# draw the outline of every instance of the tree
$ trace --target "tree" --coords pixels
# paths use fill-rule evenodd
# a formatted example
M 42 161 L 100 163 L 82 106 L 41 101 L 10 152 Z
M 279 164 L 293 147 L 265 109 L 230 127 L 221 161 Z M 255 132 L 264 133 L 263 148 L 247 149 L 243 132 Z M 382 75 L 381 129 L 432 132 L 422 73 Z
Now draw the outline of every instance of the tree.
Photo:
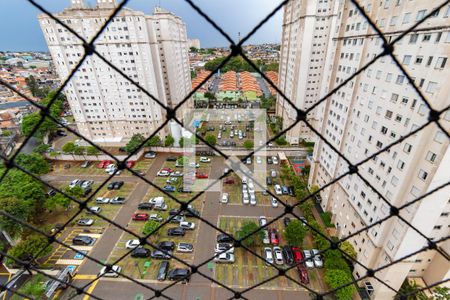
M 357 256 L 357 253 L 352 244 L 347 240 L 343 242 L 339 245 L 339 247 L 340 249 L 352 258 L 356 260 Z M 347 259 L 350 260 L 350 258 L 343 256 Z
M 134 134 L 130 140 L 126 145 L 125 147 L 125 151 L 129 154 L 134 153 L 144 141 L 146 139 L 140 134 Z
M 20 200 L 14 197 L 0 199 L 0 206 L 3 211 L 15 217 L 16 218 L 24 221 L 28 220 L 33 210 L 32 203 L 26 201 Z M 19 235 L 22 231 L 22 225 L 14 220 L 5 216 L 0 215 L 0 228 L 8 233 L 13 238 Z
M 428 299 L 423 292 L 424 291 L 420 291 L 420 286 L 414 281 L 410 282 L 408 278 L 406 278 L 401 287 L 398 293 L 394 298 L 394 299 L 399 300 L 397 299 L 415 300 L 424 300 Z
M 21 131 L 25 136 L 29 136 L 40 121 L 41 117 L 40 112 L 35 112 L 27 115 L 23 117 L 21 125 Z M 53 132 L 57 130 L 57 124 L 47 117 L 45 117 L 44 121 L 41 123 L 36 131 L 34 136 L 39 139 L 42 139 L 45 134 L 49 132 L 49 133 Z
M 169 147 L 173 146 L 175 141 L 172 135 L 168 134 L 170 135 L 167 135 L 164 141 L 164 145 L 165 147 Z
M 248 150 L 253 149 L 254 145 L 253 141 L 249 140 L 246 140 L 243 144 L 244 147 Z
M 153 220 L 150 220 L 145 223 L 142 233 L 147 236 L 152 235 L 159 226 L 159 223 L 157 221 Z
M 145 146 L 149 147 L 154 146 L 160 146 L 161 144 L 161 140 L 160 136 L 156 135 L 152 137 L 146 142 Z
M 284 236 L 290 246 L 301 246 L 302 244 L 307 231 L 305 226 L 301 221 L 297 220 L 294 220 L 289 223 L 284 232 Z
M 282 146 L 282 145 L 286 145 L 287 143 L 286 139 L 283 137 L 281 136 L 279 137 L 275 140 L 276 144 Z
M 81 146 L 76 146 L 73 152 L 76 155 L 83 155 L 85 152 L 85 147 Z
M 271 63 L 265 66 L 265 70 L 268 71 L 273 71 L 278 72 L 279 68 L 279 63 L 275 62 Z
M 216 143 L 216 137 L 214 135 L 210 134 L 208 134 L 207 136 L 206 134 L 205 140 L 207 143 L 208 144 L 212 146 L 214 146 Z
M 70 154 L 74 152 L 77 146 L 73 143 L 75 142 L 69 142 L 64 145 L 63 144 L 62 150 L 65 154 L 66 153 Z
M 43 153 L 47 152 L 50 147 L 50 145 L 46 144 L 40 144 L 40 145 L 34 148 L 33 151 L 35 153 L 43 154 Z
M 22 294 L 29 296 L 30 298 L 37 299 L 42 299 L 46 291 L 45 284 L 48 280 L 49 279 L 42 274 L 37 273 L 21 287 L 18 290 L 19 293 Z M 23 299 L 22 296 L 17 295 L 19 294 L 14 294 L 11 300 L 19 300 Z
M 27 154 L 22 153 L 18 154 L 15 160 L 17 164 L 30 172 L 34 174 L 40 175 L 48 173 L 50 170 L 50 166 L 49 164 L 41 154 L 35 153 Z
M 44 257 L 51 252 L 52 247 L 48 245 L 48 240 L 45 236 L 37 234 L 32 235 L 28 236 L 8 251 L 8 255 L 20 260 L 29 260 L 32 256 L 34 259 L 38 259 Z M 7 265 L 13 265 L 15 261 L 11 259 L 7 259 Z
M 259 227 L 255 222 L 251 221 L 244 221 L 244 222 L 241 228 L 236 232 L 236 236 L 239 240 L 247 236 L 249 236 L 241 241 L 244 246 L 249 247 L 257 246 L 261 244 L 264 237 L 263 231 L 261 230 L 260 230 L 255 233 L 254 232 L 259 229 Z
M 197 53 L 198 51 L 199 50 L 195 47 L 190 47 L 190 52 Z
M 437 287 L 433 289 L 433 296 L 434 296 L 433 300 L 450 300 L 449 288 L 441 286 L 437 286 Z
M 54 209 L 59 206 L 67 209 L 73 200 L 63 194 L 58 192 L 56 195 L 47 199 L 45 204 L 46 208 L 50 210 Z M 67 187 L 63 190 L 65 194 L 72 197 L 76 199 L 80 199 L 83 194 L 83 190 L 80 186 L 76 186 L 72 188 Z
M 180 137 L 179 141 L 179 145 L 180 147 L 184 147 L 184 137 Z
M 214 100 L 215 99 L 215 95 L 213 93 L 209 92 L 205 92 L 204 96 L 208 99 L 210 100 Z
M 93 155 L 97 156 L 99 153 L 100 152 L 96 147 L 92 146 L 88 146 L 87 145 L 86 150 L 87 155 Z
M 352 277 L 348 272 L 341 270 L 335 269 L 330 270 L 326 270 L 325 277 L 325 281 L 330 287 L 332 289 L 338 288 L 352 281 Z M 338 289 L 335 293 L 337 299 L 352 299 L 352 296 L 356 290 L 353 284 Z

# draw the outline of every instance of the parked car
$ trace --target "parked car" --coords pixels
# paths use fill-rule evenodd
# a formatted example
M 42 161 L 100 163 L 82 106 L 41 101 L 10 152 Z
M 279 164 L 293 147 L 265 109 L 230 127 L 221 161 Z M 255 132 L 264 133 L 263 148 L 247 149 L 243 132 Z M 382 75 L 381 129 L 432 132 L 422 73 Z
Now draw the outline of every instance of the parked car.
M 135 166 L 136 162 L 137 161 L 132 160 L 128 160 L 126 163 L 126 166 L 131 169 L 132 168 Z
M 145 202 L 143 203 L 139 203 L 138 205 L 138 209 L 145 210 L 150 210 L 152 209 L 154 205 L 151 203 Z
M 285 245 L 285 246 L 282 247 L 282 251 L 286 264 L 291 265 L 294 263 L 294 258 L 293 253 L 290 246 Z
M 96 198 L 96 203 L 101 204 L 106 204 L 110 202 L 110 198 L 101 197 L 97 197 L 99 198 Z
M 255 206 L 257 204 L 256 197 L 254 193 L 250 193 L 250 205 Z
M 132 215 L 132 220 L 139 221 L 147 221 L 149 219 L 149 215 L 146 213 L 136 213 Z
M 311 250 L 313 257 L 313 262 L 315 267 L 319 268 L 323 267 L 323 262 L 319 253 L 319 250 L 315 249 L 313 249 Z
M 296 196 L 295 191 L 293 186 L 289 186 L 288 189 L 288 195 L 292 197 L 295 197 Z
M 251 159 L 249 156 L 246 160 L 246 164 L 249 165 L 252 163 Z
M 276 198 L 272 197 L 271 204 L 273 208 L 277 208 L 278 206 L 278 200 Z
M 276 264 L 280 265 L 284 264 L 284 262 L 281 248 L 277 246 L 272 248 L 274 249 L 273 250 L 275 261 Z
M 208 163 L 212 160 L 210 158 L 204 157 L 200 157 L 199 161 L 203 163 Z
M 169 262 L 167 261 L 162 261 L 158 270 L 157 276 L 157 280 L 160 281 L 164 281 L 166 279 L 168 270 L 169 268 Z
M 133 249 L 139 246 L 140 246 L 140 241 L 136 239 L 132 240 L 128 240 L 125 245 L 126 249 Z
M 196 178 L 199 179 L 206 179 L 208 178 L 208 174 L 206 173 L 201 172 L 197 172 L 196 174 Z
M 279 244 L 279 239 L 277 231 L 275 228 L 271 228 L 270 230 L 269 228 L 269 233 L 271 244 L 275 245 L 276 246 L 280 245 Z
M 303 259 L 303 254 L 302 250 L 298 247 L 291 247 L 291 250 L 293 254 L 294 260 L 294 261 L 296 264 L 300 263 Z
M 272 178 L 276 178 L 277 176 L 277 172 L 275 170 L 271 170 L 270 174 Z
M 184 212 L 185 217 L 193 217 L 198 216 L 196 217 L 200 216 L 200 212 L 197 210 L 191 207 L 187 207 L 189 208 Z
M 84 162 L 79 166 L 82 168 L 86 168 L 90 166 L 91 164 L 91 162 L 90 161 L 86 161 Z
M 234 253 L 234 248 L 232 244 L 228 243 L 219 243 L 215 245 L 214 251 L 215 253 L 219 253 L 224 252 Z
M 184 221 L 180 222 L 180 224 L 179 224 L 181 228 L 188 230 L 194 230 L 195 228 L 195 223 L 191 222 Z
M 278 195 L 282 195 L 282 193 L 281 186 L 279 184 L 275 184 L 274 186 L 275 194 Z
M 131 253 L 131 257 L 141 258 L 145 258 L 150 256 L 151 255 L 151 251 L 149 249 L 141 247 L 136 247 Z
M 220 233 L 222 234 L 218 234 L 216 239 L 217 243 L 233 243 L 234 241 L 232 237 L 226 234 Z
M 125 198 L 123 197 L 115 197 L 110 200 L 110 204 L 121 204 L 125 203 Z
M 169 185 L 164 186 L 162 189 L 164 190 L 162 191 L 171 192 L 175 192 L 176 190 L 175 186 Z
M 87 218 L 82 218 L 77 221 L 77 225 L 82 226 L 89 226 L 93 225 L 94 221 L 93 219 Z
M 308 268 L 312 268 L 314 267 L 314 263 L 312 259 L 312 256 L 310 250 L 303 250 L 303 251 L 305 262 L 304 262 L 306 267 Z
M 268 164 L 272 164 L 273 162 L 271 157 L 267 157 L 267 162 Z
M 189 281 L 190 271 L 189 269 L 180 268 L 177 268 L 170 270 L 167 277 L 168 277 L 169 280 L 182 280 Z
M 153 208 L 154 210 L 159 211 L 163 211 L 167 210 L 168 207 L 167 204 L 163 203 L 157 203 L 159 204 L 155 204 Z
M 157 176 L 164 177 L 166 177 L 170 175 L 170 172 L 167 170 L 161 170 L 157 172 Z
M 169 228 L 167 232 L 168 235 L 171 236 L 184 236 L 185 234 L 185 229 L 178 227 L 174 228 Z
M 92 191 L 92 188 L 90 187 L 86 187 L 88 188 L 83 189 L 83 191 L 82 195 L 85 197 L 89 195 Z
M 273 261 L 273 256 L 272 249 L 269 247 L 265 247 L 264 250 L 264 257 L 266 261 L 267 264 L 273 264 L 274 260 Z
M 273 164 L 278 164 L 278 158 L 275 156 L 272 157 Z
M 272 177 L 266 177 L 266 182 L 268 185 L 272 185 L 273 183 Z
M 267 220 L 265 216 L 260 216 L 259 219 L 259 223 L 260 227 L 265 226 L 267 224 Z
M 242 196 L 242 200 L 243 204 L 249 204 L 249 196 L 247 192 L 243 192 Z
M 168 219 L 169 223 L 174 223 L 178 224 L 183 221 L 184 221 L 184 217 L 180 215 L 176 215 L 172 216 L 169 216 Z
M 177 161 L 178 158 L 175 156 L 170 156 L 166 158 L 166 161 L 173 161 L 171 162 L 176 161 Z
M 309 284 L 309 278 L 307 270 L 303 267 L 303 266 L 299 265 L 297 267 L 298 275 L 299 273 L 300 282 L 303 284 Z
M 188 187 L 185 187 L 184 185 L 178 188 L 178 192 L 183 193 L 192 193 L 192 189 Z
M 262 164 L 262 160 L 260 156 L 257 156 L 256 159 L 256 163 L 258 164 Z
M 98 276 L 111 277 L 118 277 L 120 272 L 121 272 L 122 268 L 121 267 L 117 265 L 114 265 L 110 267 L 112 268 L 108 270 L 106 266 L 103 267 L 100 271 L 98 275 Z
M 183 173 L 180 171 L 175 171 L 171 173 L 170 172 L 170 177 L 183 177 Z
M 234 263 L 235 259 L 234 254 L 226 252 L 224 253 L 222 253 L 214 257 L 214 261 L 217 263 Z
M 229 199 L 229 194 L 227 193 L 223 193 L 220 201 L 222 203 L 228 203 Z
M 95 243 L 95 239 L 89 236 L 81 235 L 76 235 L 72 240 L 73 245 L 78 245 L 89 246 Z
M 268 232 L 268 230 L 262 230 L 263 234 L 263 244 L 268 245 L 270 244 L 270 240 Z
M 80 181 L 79 179 L 75 179 L 71 181 L 69 185 L 70 190 L 71 189 L 78 185 L 78 184 Z
M 175 247 L 175 243 L 172 241 L 162 241 L 157 244 L 157 248 L 161 250 L 168 251 L 173 251 Z
M 168 253 L 168 252 L 157 250 L 153 250 L 155 251 L 151 252 L 151 257 L 154 259 L 170 259 L 171 257 Z
M 193 252 L 193 245 L 189 243 L 179 242 L 177 248 L 177 252 L 185 253 L 189 253 Z
M 150 198 L 148 202 L 154 205 L 164 203 L 164 198 L 163 196 L 160 196 L 156 197 Z
M 161 215 L 159 214 L 150 214 L 149 219 L 149 220 L 153 220 L 159 222 L 161 222 L 163 219 Z
M 101 210 L 101 207 L 97 206 L 92 206 L 94 207 L 88 207 L 87 212 L 88 214 L 97 213 L 97 214 L 101 212 L 102 208 Z
M 225 183 L 223 184 L 234 184 L 235 182 L 236 181 L 232 178 L 226 177 L 228 178 L 225 178 L 223 182 Z
M 149 151 L 144 153 L 144 158 L 146 158 L 151 159 L 156 157 L 156 152 L 152 151 Z
M 283 222 L 285 227 L 289 226 L 288 225 L 291 221 L 292 220 L 288 217 L 284 217 Z

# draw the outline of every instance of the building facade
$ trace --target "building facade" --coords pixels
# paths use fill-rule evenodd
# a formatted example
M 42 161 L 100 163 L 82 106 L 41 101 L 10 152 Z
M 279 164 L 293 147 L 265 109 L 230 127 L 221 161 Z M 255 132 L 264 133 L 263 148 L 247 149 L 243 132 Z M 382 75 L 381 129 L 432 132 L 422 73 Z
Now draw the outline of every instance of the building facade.
M 165 105 L 173 106 L 179 101 L 181 93 L 190 91 L 190 77 L 180 75 L 176 80 L 171 81 L 173 75 L 168 75 L 179 71 L 181 66 L 188 65 L 186 31 L 180 29 L 184 24 L 176 17 L 166 12 L 160 17 L 158 9 L 153 16 L 147 16 L 140 12 L 125 8 L 118 13 L 95 43 L 96 49 L 104 57 L 132 79 L 137 82 L 153 96 Z M 85 61 L 70 81 L 64 91 L 74 116 L 79 132 L 87 138 L 99 143 L 121 145 L 137 132 L 148 137 L 165 119 L 165 110 L 155 101 L 95 55 L 91 55 Z M 62 81 L 66 78 L 84 53 L 82 42 L 68 31 L 46 15 L 39 15 L 39 21 L 57 72 Z M 72 28 L 86 40 L 90 40 L 97 32 L 116 6 L 115 0 L 97 1 L 96 7 L 87 7 L 82 0 L 72 0 L 69 8 L 55 15 L 63 22 Z M 183 38 L 186 55 L 182 55 L 181 47 Z M 167 20 L 172 18 L 177 24 L 176 28 Z M 165 40 L 167 35 L 177 37 L 170 41 Z M 165 129 L 160 135 L 166 135 L 169 129 Z M 177 51 L 172 50 L 171 44 L 174 44 Z
M 310 107 L 319 99 L 320 89 L 326 68 L 325 62 L 332 51 L 329 44 L 330 35 L 336 26 L 337 10 L 338 6 L 335 0 L 327 1 L 289 1 L 284 7 L 279 74 L 278 85 L 281 91 L 294 103 L 297 108 L 305 110 Z M 278 116 L 283 119 L 283 128 L 288 127 L 296 121 L 296 110 L 278 94 L 276 111 Z M 304 123 L 300 123 L 288 132 L 286 138 L 292 144 L 297 144 L 303 140 L 314 141 L 316 136 Z M 317 120 L 317 108 L 308 114 L 308 121 L 315 127 Z
M 358 169 L 360 174 L 347 175 L 321 193 L 321 205 L 323 209 L 331 212 L 341 238 L 383 219 L 391 215 L 390 204 L 399 208 L 450 180 L 450 151 L 448 137 L 435 124 L 431 124 L 403 141 L 362 164 Z M 321 133 L 335 149 L 353 163 L 358 163 L 424 124 L 428 121 L 429 110 L 407 79 L 389 56 L 384 56 L 342 87 L 321 105 L 318 121 Z M 435 110 L 441 110 L 450 105 L 450 89 L 448 83 L 450 72 L 447 61 L 450 54 L 449 5 L 438 12 L 396 43 L 394 54 Z M 328 42 L 331 52 L 323 64 L 327 69 L 323 75 L 321 91 L 322 96 L 337 86 L 383 51 L 382 41 L 350 1 L 340 1 L 336 20 L 337 24 Z M 426 246 L 427 241 L 398 217 L 392 217 L 349 239 L 358 253 L 358 261 L 368 268 L 375 269 L 398 260 Z M 368 0 L 360 2 L 370 17 L 391 41 L 440 4 L 440 1 L 379 1 Z M 400 215 L 426 236 L 436 241 L 449 235 L 450 187 L 446 187 L 402 210 Z M 428 284 L 450 278 L 450 263 L 436 251 L 428 251 L 412 256 L 377 273 L 378 278 L 398 290 L 406 278 L 420 277 Z M 322 186 L 349 170 L 347 162 L 321 140 L 315 143 L 313 166 L 310 175 L 310 185 Z M 392 291 L 371 277 L 360 282 L 375 299 L 391 299 L 394 295 Z M 448 133 L 450 129 L 450 112 L 446 111 L 440 122 Z M 355 264 L 354 274 L 357 279 L 366 275 L 365 268 Z M 449 241 L 438 245 L 448 252 L 450 246 Z M 371 184 L 379 193 L 374 191 L 366 182 Z

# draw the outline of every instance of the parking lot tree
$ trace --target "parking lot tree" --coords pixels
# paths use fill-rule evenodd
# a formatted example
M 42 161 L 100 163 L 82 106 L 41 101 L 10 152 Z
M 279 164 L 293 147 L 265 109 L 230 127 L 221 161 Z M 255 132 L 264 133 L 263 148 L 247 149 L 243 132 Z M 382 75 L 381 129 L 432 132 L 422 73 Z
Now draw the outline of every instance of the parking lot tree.
M 342 253 L 338 250 L 337 249 L 335 250 L 327 250 L 327 251 L 323 253 L 323 255 L 325 259 L 325 269 L 327 270 L 336 269 L 345 270 L 349 272 L 351 271 L 347 262 L 343 257 Z
M 67 195 L 73 197 L 74 198 L 79 200 L 82 196 L 83 194 L 83 190 L 80 186 L 76 186 L 72 188 L 67 187 L 63 189 L 63 191 L 66 195 L 62 194 L 62 193 L 57 192 L 57 194 L 53 196 L 48 198 L 45 203 L 45 206 L 48 210 L 52 210 L 58 207 L 66 208 L 67 209 L 72 202 L 75 203 L 73 200 L 66 196 Z
M 27 154 L 21 153 L 16 156 L 15 162 L 26 170 L 34 174 L 40 175 L 48 173 L 50 169 L 50 165 L 49 164 L 41 154 L 35 153 Z
M 215 136 L 211 134 L 207 134 L 209 135 L 206 135 L 205 140 L 207 143 L 208 144 L 212 146 L 216 145 L 216 143 L 217 141 Z
M 252 247 L 256 246 L 261 245 L 264 235 L 264 234 L 262 230 L 260 230 L 255 233 L 254 233 L 259 227 L 255 222 L 251 221 L 245 221 L 242 226 L 236 233 L 236 238 L 239 239 L 244 239 L 241 241 L 244 246 L 248 247 Z M 249 236 L 246 238 L 244 237 Z
M 86 149 L 84 148 L 86 147 L 80 146 L 76 146 L 73 152 L 73 154 L 78 155 L 84 155 Z
M 284 236 L 290 246 L 302 246 L 303 241 L 305 236 L 307 232 L 307 230 L 305 226 L 301 221 L 297 220 L 294 220 L 289 223 L 284 232 Z
M 183 166 L 189 162 L 189 158 L 186 156 L 182 156 L 178 158 L 176 163 L 179 165 L 182 165 Z
M 77 146 L 76 146 L 74 142 L 69 142 L 65 144 L 64 144 L 61 150 L 65 153 L 72 154 L 75 150 Z
M 161 140 L 160 136 L 156 135 L 152 137 L 146 142 L 145 146 L 149 147 L 154 146 L 160 146 L 161 144 Z
M 150 220 L 145 223 L 142 233 L 145 235 L 152 235 L 153 237 L 153 234 L 158 227 L 159 227 L 159 223 L 157 221 L 153 220 Z
M 33 260 L 37 260 L 40 258 L 44 257 L 50 253 L 52 248 L 48 244 L 48 240 L 45 236 L 38 234 L 33 234 L 26 237 L 8 251 L 8 255 L 9 255 L 18 259 L 27 261 L 31 259 Z M 14 265 L 14 260 L 10 259 L 7 259 L 7 265 Z
M 87 145 L 86 150 L 87 155 L 92 155 L 97 156 L 99 153 L 100 152 L 96 147 L 92 146 L 88 146 Z
M 433 289 L 433 295 L 435 300 L 449 300 L 450 298 L 450 288 L 438 286 Z
M 168 134 L 170 135 L 167 135 L 164 141 L 164 146 L 167 147 L 171 147 L 173 146 L 175 141 L 172 135 Z
M 329 285 L 332 290 L 341 286 L 347 284 L 353 280 L 351 276 L 347 271 L 336 269 L 327 270 L 324 277 L 325 278 L 325 282 Z M 345 287 L 339 288 L 335 293 L 336 299 L 351 299 L 356 290 L 353 284 Z
M 131 138 L 129 142 L 127 143 L 125 147 L 125 151 L 129 154 L 134 153 L 138 148 L 144 141 L 145 139 L 143 135 L 139 134 L 134 134 Z
M 343 242 L 339 245 L 339 248 L 352 258 L 355 259 L 357 258 L 357 253 L 352 244 L 347 240 Z M 346 259 L 351 260 L 350 258 L 346 257 Z
M 245 149 L 246 148 L 248 150 L 253 149 L 254 145 L 253 141 L 249 140 L 246 140 L 243 144 Z
M 0 198 L 0 206 L 3 211 L 13 216 L 18 219 L 26 221 L 28 220 L 32 212 L 33 208 L 32 204 L 28 202 L 18 199 L 14 197 L 9 197 L 5 198 Z M 17 237 L 21 233 L 23 229 L 22 225 L 13 219 L 2 215 L 0 215 L 0 228 L 8 233 L 12 238 Z
M 287 142 L 285 138 L 281 136 L 279 137 L 275 140 L 276 144 L 282 146 L 287 144 Z
M 39 145 L 33 149 L 33 152 L 36 153 L 42 154 L 46 152 L 47 152 L 50 147 L 50 145 L 46 144 L 41 144 Z

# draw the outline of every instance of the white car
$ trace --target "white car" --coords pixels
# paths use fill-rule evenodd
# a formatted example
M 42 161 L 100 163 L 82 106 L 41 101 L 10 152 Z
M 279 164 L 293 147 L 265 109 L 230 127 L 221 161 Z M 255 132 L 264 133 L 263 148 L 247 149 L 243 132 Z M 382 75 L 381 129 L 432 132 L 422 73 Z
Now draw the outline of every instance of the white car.
M 242 184 L 247 184 L 247 177 L 246 176 L 242 176 Z
M 278 202 L 276 198 L 272 197 L 271 204 L 273 208 L 277 208 L 278 206 Z
M 105 172 L 110 173 L 110 172 L 114 172 L 116 168 L 115 164 L 110 164 L 105 168 Z
M 316 249 L 312 249 L 311 251 L 313 256 L 313 260 L 315 267 L 319 268 L 323 267 L 323 262 L 321 258 L 318 250 Z
M 252 182 L 249 182 L 248 187 L 248 189 L 250 193 L 254 193 L 255 192 L 254 185 Z
M 279 184 L 275 184 L 274 189 L 276 194 L 278 195 L 282 195 L 282 191 L 280 186 Z
M 208 163 L 212 160 L 210 158 L 204 157 L 200 157 L 199 161 L 204 163 Z
M 153 220 L 159 222 L 160 222 L 164 219 L 160 216 L 162 215 L 156 214 L 150 214 L 149 219 L 149 220 Z
M 78 179 L 76 179 L 70 182 L 72 183 L 69 184 L 69 188 L 71 188 L 71 189 L 75 187 L 76 185 L 77 187 L 77 184 L 81 181 Z
M 243 192 L 242 198 L 243 204 L 249 204 L 249 196 L 247 192 L 245 192 L 244 194 Z
M 246 164 L 249 165 L 252 163 L 251 159 L 249 156 L 246 160 Z
M 303 250 L 304 255 L 305 265 L 308 268 L 314 268 L 314 263 L 312 259 L 311 258 L 311 254 L 310 250 Z
M 273 264 L 274 260 L 273 261 L 273 256 L 272 249 L 269 247 L 265 247 L 264 250 L 264 256 L 267 264 Z
M 164 197 L 160 196 L 157 196 L 159 197 L 150 198 L 148 202 L 155 205 L 158 204 L 164 203 Z
M 226 252 L 224 253 L 222 253 L 215 257 L 214 256 L 214 261 L 218 263 L 234 263 L 235 259 L 234 254 Z
M 267 223 L 267 218 L 264 216 L 260 216 L 259 219 L 259 223 L 260 227 L 265 226 Z
M 270 243 L 269 235 L 267 230 L 263 230 L 264 237 L 263 238 L 263 244 L 267 245 L 271 244 Z
M 285 264 L 284 263 L 284 262 L 281 248 L 277 246 L 276 245 L 273 249 L 275 259 L 275 263 L 279 265 Z
M 220 201 L 222 203 L 228 203 L 229 199 L 229 195 L 228 193 L 224 193 L 223 192 L 222 197 Z
M 161 170 L 157 172 L 157 176 L 164 177 L 169 176 L 170 174 L 170 172 L 166 170 Z
M 217 243 L 214 249 L 215 254 L 216 253 L 234 253 L 234 246 L 233 248 L 232 244 L 224 243 Z
M 97 206 L 92 206 L 94 207 L 89 207 L 88 210 L 87 214 L 88 213 L 99 213 L 101 210 L 101 208 Z
M 254 193 L 250 193 L 250 205 L 255 206 L 257 204 L 256 199 L 256 197 Z
M 132 240 L 128 240 L 125 245 L 126 249 L 133 249 L 139 246 L 140 245 L 140 241 L 136 239 Z
M 273 156 L 272 159 L 273 164 L 278 164 L 278 160 L 276 156 Z
M 179 223 L 179 226 L 184 229 L 190 230 L 194 230 L 195 228 L 195 223 L 191 222 L 183 221 Z
M 110 202 L 110 198 L 101 197 L 97 197 L 99 198 L 96 198 L 96 203 L 101 204 L 106 204 Z
M 271 170 L 271 176 L 272 178 L 276 178 L 277 176 L 277 172 L 275 170 Z
M 256 163 L 258 164 L 262 164 L 262 160 L 260 156 L 257 156 L 256 159 Z
M 189 243 L 180 242 L 179 244 L 178 242 L 177 250 L 176 250 L 177 252 L 186 253 L 192 253 L 194 249 L 193 250 L 193 245 Z
M 248 185 L 244 184 L 242 186 L 242 191 L 243 193 L 247 192 L 247 186 Z
M 105 270 L 107 269 L 106 266 L 101 269 L 98 275 L 100 276 L 109 277 L 118 277 L 120 272 L 122 271 L 121 267 L 117 265 L 113 265 L 109 271 Z

